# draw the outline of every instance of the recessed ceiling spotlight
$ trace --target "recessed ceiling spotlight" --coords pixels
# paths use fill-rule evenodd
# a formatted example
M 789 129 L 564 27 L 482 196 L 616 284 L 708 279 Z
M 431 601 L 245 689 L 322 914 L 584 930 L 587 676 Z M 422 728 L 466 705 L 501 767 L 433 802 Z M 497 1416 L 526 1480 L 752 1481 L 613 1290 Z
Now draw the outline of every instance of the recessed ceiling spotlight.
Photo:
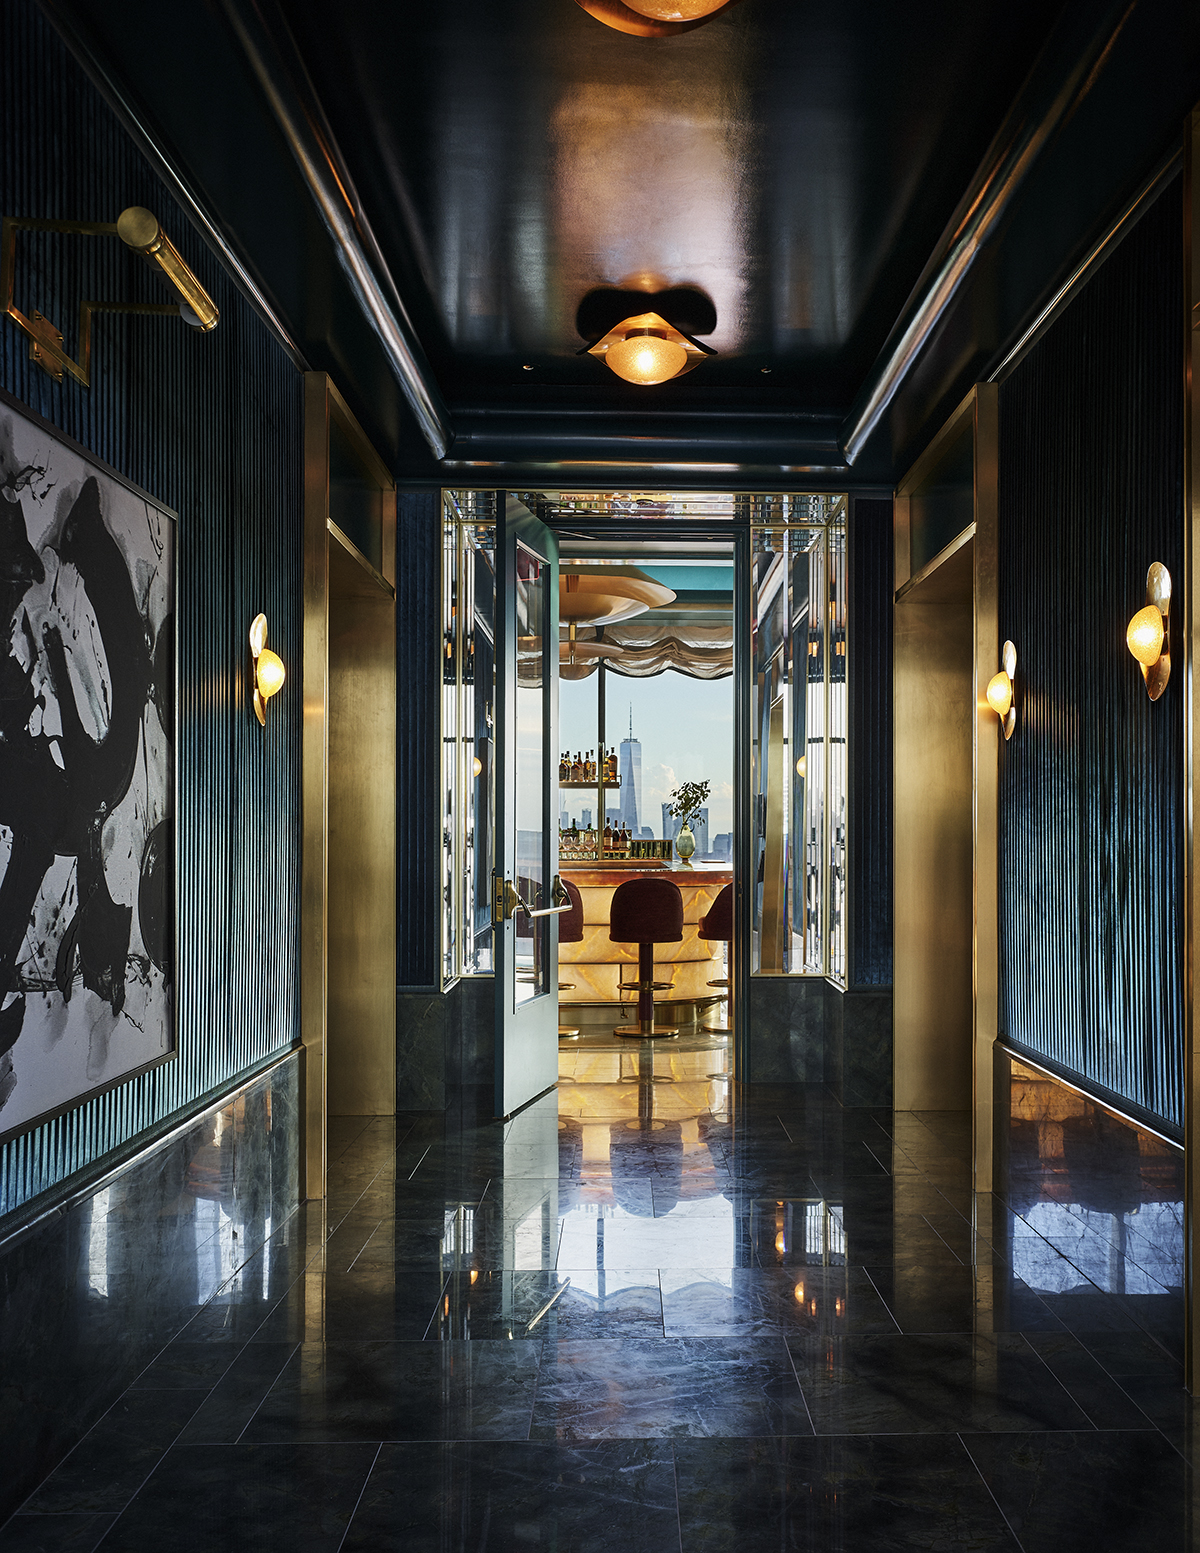
M 533 365 L 531 364 L 523 364 L 523 370 L 528 372 L 534 370 Z
M 583 10 L 612 29 L 635 36 L 656 37 L 672 36 L 702 25 L 737 4 L 740 0 L 576 0 Z

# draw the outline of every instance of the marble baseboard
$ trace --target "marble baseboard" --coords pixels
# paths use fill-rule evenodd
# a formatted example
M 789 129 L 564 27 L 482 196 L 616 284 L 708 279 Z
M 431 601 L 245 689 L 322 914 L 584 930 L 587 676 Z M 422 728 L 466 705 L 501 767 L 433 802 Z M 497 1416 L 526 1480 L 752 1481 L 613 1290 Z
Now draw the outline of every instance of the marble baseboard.
M 892 1102 L 893 1051 L 892 993 L 890 988 L 866 991 L 844 991 L 829 985 L 827 1008 L 828 1016 L 825 1079 L 845 1107 L 890 1107 Z
M 446 1054 L 449 1035 L 457 1020 L 458 985 L 445 992 L 435 989 L 398 989 L 396 1025 L 396 1112 L 442 1111 L 446 1103 Z
M 495 984 L 492 976 L 462 978 L 444 992 L 436 989 L 397 989 L 397 1112 L 442 1111 L 458 1088 L 492 1087 L 495 1069 Z
M 749 1072 L 741 1076 L 744 1083 L 820 1083 L 824 1076 L 826 1029 L 826 1000 L 831 990 L 822 979 L 783 976 L 751 977 L 749 997 Z
M 293 1054 L 103 1186 L 0 1249 L 0 1523 L 10 1514 L 156 1356 L 263 1247 L 285 1236 L 299 1197 L 299 1054 Z

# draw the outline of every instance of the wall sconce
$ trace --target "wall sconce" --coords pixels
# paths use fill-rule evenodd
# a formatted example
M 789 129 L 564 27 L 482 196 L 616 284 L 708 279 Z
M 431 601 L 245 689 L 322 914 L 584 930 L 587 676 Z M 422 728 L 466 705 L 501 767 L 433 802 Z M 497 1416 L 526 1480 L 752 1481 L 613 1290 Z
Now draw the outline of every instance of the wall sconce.
M 284 685 L 286 673 L 282 659 L 266 646 L 268 629 L 266 615 L 259 613 L 251 624 L 249 638 L 254 668 L 254 685 L 253 702 L 254 712 L 261 726 L 265 726 L 267 701 Z
M 1156 701 L 1163 694 L 1170 677 L 1170 655 L 1168 635 L 1169 613 L 1172 586 L 1169 571 L 1162 563 L 1154 562 L 1148 569 L 1146 583 L 1146 603 L 1130 620 L 1127 630 L 1127 645 L 1132 656 L 1138 661 L 1150 701 Z
M 213 330 L 219 321 L 219 310 L 161 228 L 153 213 L 141 207 L 129 207 L 120 214 L 116 223 L 87 223 L 5 217 L 0 228 L 0 295 L 5 313 L 30 338 L 30 357 L 59 383 L 65 372 L 89 388 L 92 318 L 96 312 L 175 316 L 204 333 Z M 174 304 L 139 304 L 84 300 L 80 303 L 78 362 L 63 349 L 63 337 L 57 326 L 37 310 L 29 318 L 14 305 L 17 231 L 49 232 L 89 236 L 115 236 L 162 272 L 181 300 Z
M 1006 741 L 1010 739 L 1015 728 L 1016 714 L 1014 699 L 1014 685 L 1017 662 L 1016 646 L 1007 639 L 1002 648 L 1002 670 L 989 681 L 986 692 L 986 698 L 989 705 L 999 718 Z

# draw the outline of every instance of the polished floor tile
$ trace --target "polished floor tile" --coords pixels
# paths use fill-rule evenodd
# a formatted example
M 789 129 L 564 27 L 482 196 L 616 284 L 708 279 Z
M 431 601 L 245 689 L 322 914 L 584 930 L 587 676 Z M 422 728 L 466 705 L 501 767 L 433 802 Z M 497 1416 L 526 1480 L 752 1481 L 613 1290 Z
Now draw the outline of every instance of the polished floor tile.
M 1026 1553 L 1093 1553 L 1098 1548 L 1121 1549 L 1123 1553 L 1179 1553 L 1194 1547 L 1187 1521 L 1187 1465 L 1163 1438 L 1153 1432 L 1100 1431 L 1093 1433 L 965 1435 L 963 1442 Z
M 534 1443 L 517 1444 L 383 1445 L 340 1553 L 441 1553 L 447 1549 L 515 1553 L 534 1548 L 574 1553 L 660 1553 L 679 1544 L 675 1468 L 670 1446 L 666 1442 L 621 1440 L 586 1444 Z
M 21 1507 L 25 1512 L 84 1514 L 120 1510 L 140 1488 L 146 1478 L 204 1401 L 207 1392 L 175 1388 L 153 1391 L 127 1391 Z
M 4 1553 L 92 1553 L 115 1517 L 111 1514 L 29 1514 L 17 1513 L 0 1530 L 0 1550 Z
M 1080 1429 L 1089 1426 L 1087 1416 L 1019 1334 L 916 1336 L 912 1335 L 787 1339 L 816 1433 L 948 1433 L 966 1430 Z
M 242 1439 L 252 1443 L 434 1439 L 528 1439 L 542 1343 L 530 1341 L 485 1340 L 434 1342 L 316 1342 L 299 1346 L 245 1429 Z
M 429 1336 L 443 1339 L 534 1338 L 551 1342 L 559 1338 L 621 1338 L 664 1337 L 663 1310 L 657 1269 L 607 1272 L 584 1268 L 570 1271 L 459 1272 L 450 1277 Z
M 135 1501 L 120 1515 L 98 1545 L 104 1553 L 144 1553 L 151 1548 L 170 1548 L 173 1553 L 223 1553 L 238 1547 L 269 1553 L 337 1553 L 377 1453 L 377 1445 L 291 1445 L 178 1445 L 166 1455 Z
M 636 1341 L 562 1341 L 547 1345 L 538 1382 L 531 1434 L 532 1439 L 582 1440 L 811 1433 L 807 1409 L 782 1339 L 679 1338 Z
M 755 1268 L 664 1270 L 661 1275 L 663 1319 L 666 1336 L 712 1336 L 781 1337 L 791 1334 L 894 1333 L 898 1327 L 864 1269 L 815 1266 L 784 1269 Z
M 986 1553 L 1179 1547 L 1187 1479 L 1195 1454 L 1192 1402 L 1182 1387 L 1182 1180 L 1177 1152 L 1064 1094 L 1033 1093 L 1033 1117 L 1013 1109 L 1009 1172 L 988 1195 L 971 1192 L 969 1116 L 844 1110 L 822 1086 L 760 1086 L 732 1097 L 717 1083 L 695 1087 L 700 1111 L 680 1120 L 684 1095 L 663 1051 L 653 1054 L 656 1121 L 630 1124 L 630 1085 L 574 1082 L 505 1124 L 490 1117 L 491 1094 L 457 1093 L 445 1113 L 332 1122 L 328 1197 L 243 1235 L 219 1209 L 186 1228 L 182 1289 L 132 1385 L 0 1532 L 0 1551 L 247 1547 L 424 1553 L 639 1549 Z M 119 1331 L 124 1273 L 111 1266 L 105 1302 L 90 1301 L 91 1340 Z M 580 1047 L 571 1059 L 576 1077 L 596 1061 Z
M 816 1439 L 680 1440 L 675 1443 L 682 1553 L 776 1553 L 781 1550 L 810 1553 L 842 1548 L 872 1553 L 909 1553 L 916 1548 L 948 1553 L 1018 1553 L 1018 1544 L 960 1440 L 954 1436 L 848 1437 Z

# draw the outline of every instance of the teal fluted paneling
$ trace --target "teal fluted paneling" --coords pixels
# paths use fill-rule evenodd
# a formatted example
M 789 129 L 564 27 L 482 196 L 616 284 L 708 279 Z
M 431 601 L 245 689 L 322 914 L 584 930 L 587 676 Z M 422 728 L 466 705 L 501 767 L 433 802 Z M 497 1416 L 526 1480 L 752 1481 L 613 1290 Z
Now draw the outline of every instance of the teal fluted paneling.
M 1001 757 L 1001 1026 L 1008 1041 L 1175 1130 L 1183 1122 L 1183 609 L 1183 319 L 1181 182 L 1177 178 L 1000 390 L 1000 631 L 1018 650 L 1018 724 Z M 1124 641 L 1127 620 L 1144 602 L 1146 568 L 1155 559 L 1168 565 L 1176 584 L 1176 672 L 1161 701 L 1152 705 Z
M 184 218 L 31 0 L 7 0 L 0 66 L 0 206 L 5 215 L 112 221 L 129 204 L 150 206 L 217 302 L 222 314 L 218 330 L 204 337 L 172 319 L 105 316 L 95 323 L 92 388 L 55 383 L 27 358 L 27 341 L 9 321 L 0 321 L 0 383 L 21 400 L 178 513 L 177 621 L 179 666 L 177 864 L 179 887 L 176 1059 L 0 1148 L 0 1213 L 8 1213 L 292 1044 L 297 1030 L 302 391 L 300 375 Z M 72 350 L 80 298 L 170 301 L 162 281 L 114 239 L 21 235 L 16 302 L 27 312 L 37 307 L 58 324 Z M 247 628 L 259 609 L 269 616 L 271 641 L 291 671 L 263 732 L 246 706 Z

